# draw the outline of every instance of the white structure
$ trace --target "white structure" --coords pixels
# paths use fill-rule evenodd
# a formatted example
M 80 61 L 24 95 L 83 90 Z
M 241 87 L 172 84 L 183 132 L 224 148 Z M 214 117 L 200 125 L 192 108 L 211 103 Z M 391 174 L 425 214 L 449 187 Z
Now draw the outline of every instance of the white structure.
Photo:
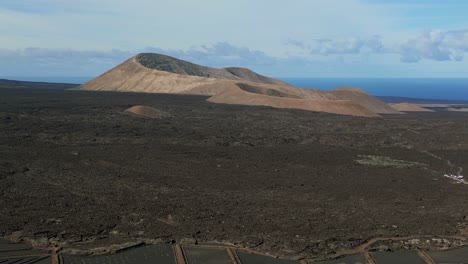
M 460 175 L 446 174 L 444 174 L 444 178 L 445 177 L 455 180 L 457 183 L 468 184 L 468 183 L 466 180 L 465 182 L 464 176 Z

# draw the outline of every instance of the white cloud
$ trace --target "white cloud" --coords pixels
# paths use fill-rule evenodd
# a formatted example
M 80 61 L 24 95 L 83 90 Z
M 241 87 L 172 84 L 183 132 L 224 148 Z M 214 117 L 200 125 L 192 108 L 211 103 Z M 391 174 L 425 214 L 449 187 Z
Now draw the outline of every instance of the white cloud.
M 290 38 L 284 43 L 287 45 L 293 46 L 300 49 L 309 49 L 311 48 L 307 46 L 301 41 L 296 39 L 292 39 Z
M 336 40 L 328 39 L 324 39 L 316 40 L 314 45 L 311 50 L 312 55 L 313 54 L 329 55 L 334 54 L 357 54 L 362 52 L 373 53 L 377 53 L 384 52 L 384 46 L 379 36 L 373 36 L 373 37 L 365 39 L 357 37 L 345 39 Z
M 460 61 L 464 59 L 464 55 L 468 50 L 468 30 L 451 31 L 431 30 L 423 33 L 417 37 L 409 40 L 401 44 L 397 45 L 396 50 L 401 56 L 401 62 L 418 62 L 424 59 L 439 61 Z

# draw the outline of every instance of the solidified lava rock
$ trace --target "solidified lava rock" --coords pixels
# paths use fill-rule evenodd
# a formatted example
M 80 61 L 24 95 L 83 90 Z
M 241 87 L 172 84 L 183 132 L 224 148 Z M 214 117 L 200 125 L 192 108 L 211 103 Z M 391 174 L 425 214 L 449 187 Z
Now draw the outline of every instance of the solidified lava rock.
M 0 121 L 0 234 L 7 235 L 20 231 L 23 238 L 55 240 L 68 246 L 80 243 L 93 247 L 103 241 L 175 241 L 195 235 L 197 242 L 231 242 L 274 254 L 311 256 L 353 248 L 370 238 L 421 235 L 453 236 L 466 234 L 466 222 L 468 193 L 465 185 L 453 184 L 443 173 L 457 173 L 447 162 L 468 169 L 467 113 L 443 113 L 391 115 L 376 119 L 344 116 L 298 110 L 213 104 L 207 102 L 204 96 L 70 91 L 0 89 L 0 112 L 22 117 L 8 124 Z M 136 118 L 120 113 L 132 105 L 154 106 L 171 114 L 171 118 Z M 359 158 L 373 156 L 428 166 L 375 166 L 356 163 Z

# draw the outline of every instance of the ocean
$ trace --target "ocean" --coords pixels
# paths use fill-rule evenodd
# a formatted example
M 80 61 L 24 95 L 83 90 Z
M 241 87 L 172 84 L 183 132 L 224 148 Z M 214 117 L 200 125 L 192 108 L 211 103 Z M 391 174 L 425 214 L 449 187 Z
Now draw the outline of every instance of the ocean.
M 431 99 L 462 100 L 468 100 L 468 78 L 279 78 L 293 85 L 305 88 L 311 88 L 323 90 L 329 90 L 343 86 L 351 86 L 360 88 L 375 96 L 392 96 Z

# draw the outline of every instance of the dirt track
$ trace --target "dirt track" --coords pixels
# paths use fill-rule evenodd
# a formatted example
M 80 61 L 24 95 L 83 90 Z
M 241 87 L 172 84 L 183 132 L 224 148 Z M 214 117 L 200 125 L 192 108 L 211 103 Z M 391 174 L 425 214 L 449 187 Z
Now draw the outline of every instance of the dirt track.
M 468 232 L 468 186 L 453 184 L 442 175 L 446 173 L 457 173 L 457 167 L 468 168 L 468 113 L 434 113 L 388 116 L 381 118 L 360 118 L 302 111 L 205 103 L 206 97 L 69 91 L 0 89 L 0 234 L 20 237 L 56 239 L 66 247 L 81 241 L 128 241 L 142 239 L 179 240 L 183 238 L 194 238 L 200 242 L 215 241 L 230 242 L 261 251 L 289 255 L 317 256 L 354 248 L 370 238 L 427 235 L 467 236 Z M 358 164 L 359 155 L 379 156 L 421 164 L 413 167 L 369 166 Z M 148 105 L 166 113 L 162 119 L 144 119 L 122 112 L 133 105 Z

